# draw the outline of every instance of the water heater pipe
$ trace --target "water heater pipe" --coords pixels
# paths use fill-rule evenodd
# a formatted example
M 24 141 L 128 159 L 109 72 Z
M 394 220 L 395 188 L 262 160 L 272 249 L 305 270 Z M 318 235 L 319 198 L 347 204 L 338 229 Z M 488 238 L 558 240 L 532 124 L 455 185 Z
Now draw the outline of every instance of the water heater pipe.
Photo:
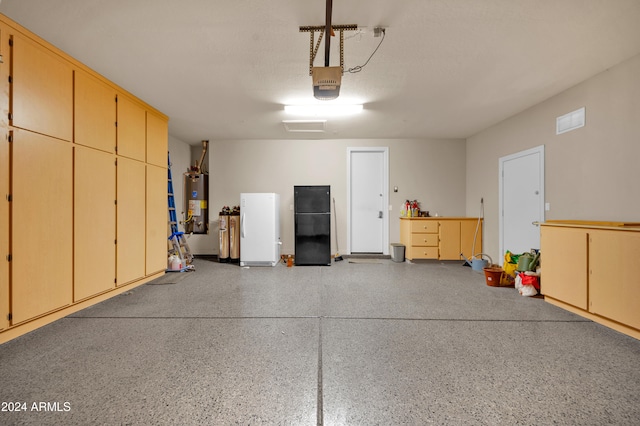
M 199 161 L 196 165 L 197 171 L 198 173 L 202 173 L 202 166 L 204 158 L 207 152 L 208 142 L 210 141 L 206 140 L 202 140 L 203 150 Z

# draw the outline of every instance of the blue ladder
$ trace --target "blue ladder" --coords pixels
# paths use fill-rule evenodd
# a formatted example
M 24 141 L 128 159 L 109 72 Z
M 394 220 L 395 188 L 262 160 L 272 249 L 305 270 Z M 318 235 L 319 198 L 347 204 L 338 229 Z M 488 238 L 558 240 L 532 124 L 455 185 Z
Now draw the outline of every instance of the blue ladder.
M 192 266 L 193 256 L 189 248 L 184 232 L 179 231 L 178 226 L 173 188 L 170 157 L 168 153 L 168 201 L 169 223 L 171 230 L 171 234 L 168 239 L 171 243 L 171 248 L 168 253 L 170 257 L 172 255 L 179 257 L 182 265 L 182 268 L 178 270 L 167 268 L 166 272 L 182 272 L 195 269 L 193 264 Z

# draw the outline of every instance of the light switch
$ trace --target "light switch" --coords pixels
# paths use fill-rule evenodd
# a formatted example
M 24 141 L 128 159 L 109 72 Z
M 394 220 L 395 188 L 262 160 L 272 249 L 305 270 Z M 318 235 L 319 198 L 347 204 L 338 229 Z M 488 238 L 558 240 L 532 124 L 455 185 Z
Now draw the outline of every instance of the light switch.
M 548 202 L 546 203 L 545 204 L 545 211 L 550 211 L 550 203 Z

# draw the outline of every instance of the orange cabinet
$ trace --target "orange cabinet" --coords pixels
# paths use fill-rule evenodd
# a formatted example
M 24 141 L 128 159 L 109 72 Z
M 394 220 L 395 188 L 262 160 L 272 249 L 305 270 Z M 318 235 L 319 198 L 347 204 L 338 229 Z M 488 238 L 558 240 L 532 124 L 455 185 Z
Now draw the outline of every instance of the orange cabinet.
M 12 286 L 11 290 L 12 324 L 20 323 L 72 303 L 73 250 L 72 246 L 73 212 L 73 162 L 72 143 L 24 130 L 15 130 L 13 134 L 13 187 L 11 208 L 12 252 Z
M 75 70 L 74 75 L 75 90 L 74 97 L 74 143 L 113 153 L 116 148 L 116 94 L 114 89 L 110 86 L 81 70 Z
M 73 72 L 69 63 L 41 45 L 19 34 L 15 34 L 12 39 L 12 63 L 11 88 L 12 98 L 10 110 L 11 116 L 11 124 L 16 127 L 68 141 L 72 141 L 73 131 Z
M 167 168 L 160 167 L 147 164 L 146 169 L 146 247 L 145 269 L 147 275 L 160 271 L 164 271 L 167 267 L 168 235 L 168 216 L 167 193 Z
M 116 173 L 115 156 L 98 150 L 77 145 L 74 149 L 74 289 L 74 302 L 115 288 L 116 266 L 115 260 L 116 248 Z M 94 178 L 100 176 L 99 180 Z
M 146 113 L 145 108 L 141 104 L 125 95 L 119 94 L 117 97 L 117 153 L 122 156 L 141 161 L 145 161 L 146 153 Z
M 168 162 L 168 124 L 167 120 L 147 110 L 146 117 L 146 163 L 153 164 L 159 166 L 166 167 Z
M 565 222 L 557 221 L 541 225 L 541 289 L 546 301 L 624 333 L 640 339 L 640 279 L 635 266 L 640 250 L 640 228 L 638 223 L 629 223 Z
M 146 176 L 144 163 L 130 159 L 119 157 L 117 165 L 117 261 L 117 284 L 122 285 L 145 276 L 146 259 L 145 254 L 146 199 L 145 188 Z
M 477 226 L 478 218 L 400 218 L 400 233 L 401 243 L 406 246 L 405 257 L 410 260 L 417 259 L 459 260 L 462 252 L 465 257 L 470 257 L 474 247 L 477 254 L 482 250 L 481 240 L 482 242 L 481 225 Z M 475 248 L 472 242 L 476 241 Z

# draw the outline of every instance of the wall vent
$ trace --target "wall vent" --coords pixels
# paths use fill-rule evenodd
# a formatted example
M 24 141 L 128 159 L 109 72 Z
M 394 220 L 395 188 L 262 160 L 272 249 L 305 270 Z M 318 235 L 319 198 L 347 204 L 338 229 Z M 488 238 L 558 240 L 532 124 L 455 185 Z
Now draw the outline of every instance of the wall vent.
M 326 122 L 328 120 L 283 120 L 282 122 L 285 128 L 289 132 L 302 132 L 304 133 L 325 132 Z
M 557 116 L 556 123 L 556 135 L 568 132 L 585 126 L 585 106 L 579 109 L 558 117 Z

